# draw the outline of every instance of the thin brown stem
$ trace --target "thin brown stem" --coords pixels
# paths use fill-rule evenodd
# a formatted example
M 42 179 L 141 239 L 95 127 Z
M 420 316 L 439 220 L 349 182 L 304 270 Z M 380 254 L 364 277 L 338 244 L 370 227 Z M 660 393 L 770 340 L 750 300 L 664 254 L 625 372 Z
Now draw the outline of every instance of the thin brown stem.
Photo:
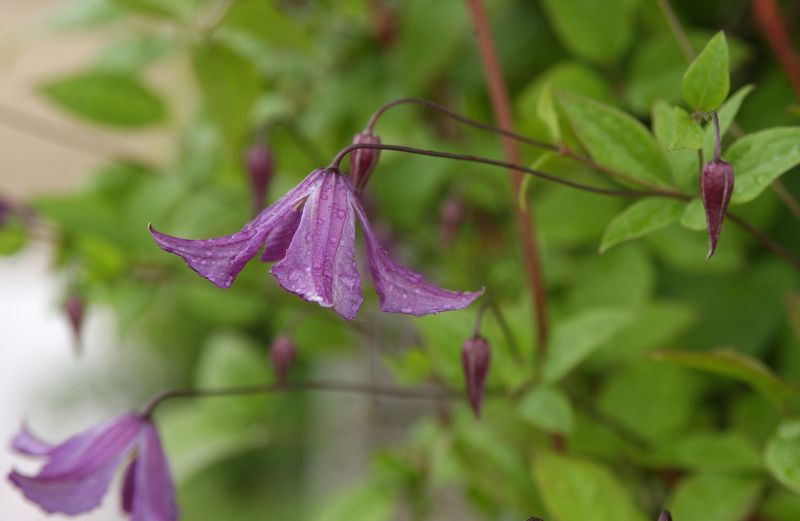
M 735 214 L 727 212 L 725 216 L 760 242 L 776 255 L 782 258 L 792 265 L 796 269 L 800 270 L 800 259 L 797 259 L 794 255 L 779 244 L 770 237 L 751 224 Z
M 696 58 L 696 53 L 688 37 L 668 0 L 657 0 L 658 6 L 665 20 L 686 58 L 690 62 Z
M 142 417 L 150 417 L 157 407 L 167 400 L 175 398 L 213 398 L 269 394 L 283 392 L 321 391 L 386 397 L 402 399 L 433 400 L 449 399 L 454 400 L 462 400 L 462 394 L 445 388 L 425 389 L 346 382 L 328 381 L 306 381 L 304 382 L 289 382 L 282 384 L 271 384 L 211 389 L 171 389 L 155 395 L 146 403 L 141 412 Z
M 712 121 L 714 133 L 714 161 L 717 162 L 721 161 L 721 148 L 720 127 L 719 122 L 718 115 L 716 111 L 711 112 L 712 117 Z
M 473 155 L 452 153 L 391 144 L 351 144 L 340 151 L 335 157 L 328 168 L 338 169 L 345 156 L 358 149 L 371 149 L 392 151 L 483 164 L 500 167 L 536 177 L 555 183 L 590 192 L 604 195 L 626 197 L 640 197 L 655 196 L 670 197 L 688 201 L 691 197 L 680 192 L 663 189 L 651 190 L 606 189 L 570 180 L 517 164 Z
M 517 204 L 523 178 L 517 170 L 511 169 L 510 173 L 513 190 L 512 201 L 517 219 L 519 237 L 523 252 L 530 292 L 533 300 L 535 325 L 538 342 L 537 357 L 541 360 L 545 352 L 548 336 L 548 317 L 546 292 L 544 286 L 534 223 L 528 207 Z M 472 20 L 493 110 L 498 125 L 501 129 L 510 131 L 513 127 L 510 104 L 505 83 L 498 59 L 487 17 L 480 0 L 466 0 Z M 521 164 L 521 156 L 515 141 L 506 137 L 501 140 L 506 159 L 511 163 Z

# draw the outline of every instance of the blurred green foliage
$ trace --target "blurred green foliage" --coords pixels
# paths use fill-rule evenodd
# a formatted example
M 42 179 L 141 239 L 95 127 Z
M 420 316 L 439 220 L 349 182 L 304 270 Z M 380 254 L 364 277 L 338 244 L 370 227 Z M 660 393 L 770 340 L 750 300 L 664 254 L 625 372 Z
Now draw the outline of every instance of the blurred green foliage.
M 543 367 L 531 368 L 535 339 L 513 223 L 514 199 L 503 170 L 385 152 L 365 196 L 371 217 L 395 256 L 446 288 L 486 288 L 508 328 L 487 312 L 481 332 L 492 345 L 491 392 L 479 423 L 463 403 L 421 409 L 400 440 L 374 450 L 367 476 L 330 498 L 316 497 L 308 484 L 309 444 L 324 444 L 328 433 L 316 430 L 309 396 L 294 395 L 173 403 L 158 412 L 185 519 L 294 519 L 382 521 L 402 512 L 411 519 L 429 519 L 453 489 L 477 518 L 519 520 L 538 514 L 549 521 L 645 521 L 667 506 L 678 521 L 800 520 L 800 339 L 796 272 L 728 222 L 713 260 L 706 261 L 705 221 L 700 203 L 651 198 L 632 203 L 533 180 L 525 188 L 539 234 L 553 330 Z M 226 386 L 269 381 L 266 349 L 275 334 L 286 331 L 299 346 L 298 377 L 341 358 L 355 363 L 361 347 L 373 349 L 395 381 L 406 384 L 436 382 L 463 389 L 459 347 L 471 333 L 475 308 L 418 319 L 381 316 L 370 290 L 355 325 L 280 291 L 263 266 L 252 261 L 229 291 L 218 290 L 157 248 L 146 232 L 149 222 L 174 235 L 206 237 L 230 233 L 248 219 L 249 197 L 241 155 L 250 143 L 267 135 L 278 161 L 270 201 L 350 142 L 378 106 L 398 96 L 430 98 L 484 122 L 492 118 L 463 0 L 169 0 L 73 0 L 49 21 L 54 32 L 105 30 L 114 40 L 84 69 L 44 82 L 39 91 L 58 109 L 113 132 L 168 131 L 173 156 L 163 163 L 149 157 L 111 158 L 84 189 L 67 196 L 37 198 L 32 204 L 58 235 L 57 268 L 91 305 L 110 305 L 123 332 L 160 352 L 175 385 Z M 698 150 L 711 157 L 711 127 L 690 111 L 719 109 L 727 158 L 736 172 L 734 210 L 798 255 L 799 222 L 767 187 L 779 175 L 791 193 L 799 194 L 800 132 L 796 98 L 755 30 L 745 1 L 674 2 L 696 51 L 706 48 L 691 68 L 653 1 L 642 0 L 487 0 L 520 132 L 589 154 L 598 164 L 625 174 L 624 186 L 644 182 L 697 195 Z M 383 117 L 376 129 L 384 142 L 500 157 L 496 136 L 469 130 L 417 107 L 398 107 Z M 603 187 L 614 183 L 569 158 L 526 148 L 525 160 L 550 173 Z M 457 198 L 465 209 L 452 241 L 441 241 L 439 211 L 446 198 Z M 25 243 L 25 223 L 13 217 L 0 232 L 0 253 L 13 254 Z

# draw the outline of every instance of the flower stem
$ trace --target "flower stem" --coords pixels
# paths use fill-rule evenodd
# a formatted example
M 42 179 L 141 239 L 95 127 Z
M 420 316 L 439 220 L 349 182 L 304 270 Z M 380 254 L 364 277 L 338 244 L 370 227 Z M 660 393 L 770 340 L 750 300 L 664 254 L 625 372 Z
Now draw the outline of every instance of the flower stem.
M 545 353 L 549 333 L 547 299 L 543 281 L 534 222 L 527 206 L 517 205 L 523 177 L 518 171 L 512 169 L 510 172 L 513 190 L 512 201 L 517 219 L 519 237 L 523 252 L 528 281 L 533 303 L 538 344 L 537 349 L 537 368 Z M 492 106 L 496 121 L 501 129 L 510 131 L 513 127 L 510 105 L 506 88 L 487 17 L 480 0 L 466 0 L 471 15 Z M 521 156 L 515 141 L 505 138 L 501 140 L 506 158 L 510 163 L 521 164 Z
M 670 4 L 668 0 L 656 0 L 660 11 L 682 51 L 689 62 L 693 61 L 697 55 L 688 37 Z
M 177 398 L 212 398 L 253 395 L 270 394 L 282 392 L 322 391 L 388 397 L 401 399 L 438 400 L 444 399 L 457 400 L 463 399 L 461 394 L 446 388 L 430 389 L 421 389 L 393 386 L 386 386 L 348 382 L 326 381 L 306 381 L 304 382 L 288 382 L 284 384 L 270 384 L 211 389 L 191 389 L 187 388 L 166 390 L 153 396 L 142 409 L 141 416 L 147 418 L 151 416 L 159 405 L 170 399 Z
M 714 161 L 717 162 L 721 161 L 721 149 L 720 128 L 717 111 L 712 111 L 711 113 L 714 132 Z

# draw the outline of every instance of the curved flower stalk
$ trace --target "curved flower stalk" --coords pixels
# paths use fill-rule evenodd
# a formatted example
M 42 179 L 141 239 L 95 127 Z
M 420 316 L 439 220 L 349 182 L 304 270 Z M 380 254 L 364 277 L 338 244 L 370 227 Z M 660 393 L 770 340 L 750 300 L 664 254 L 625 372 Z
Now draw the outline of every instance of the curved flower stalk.
M 260 259 L 265 262 L 277 261 L 269 271 L 284 289 L 320 306 L 332 308 L 345 319 L 353 320 L 362 302 L 360 279 L 355 260 L 355 219 L 357 215 L 365 238 L 370 268 L 382 311 L 409 314 L 417 316 L 465 308 L 484 292 L 461 292 L 446 290 L 427 283 L 422 276 L 394 262 L 380 245 L 368 221 L 351 181 L 335 168 L 315 169 L 302 182 L 264 210 L 238 232 L 228 236 L 202 240 L 192 240 L 165 235 L 150 227 L 150 232 L 160 248 L 183 258 L 190 268 L 219 287 L 227 288 L 250 259 L 264 246 Z
M 23 426 L 12 442 L 12 448 L 21 454 L 45 458 L 47 462 L 36 476 L 28 476 L 14 470 L 8 478 L 30 500 L 49 513 L 80 514 L 96 508 L 101 502 L 118 467 L 133 456 L 125 473 L 122 491 L 122 508 L 132 521 L 177 521 L 178 511 L 174 498 L 174 489 L 168 466 L 156 429 L 148 419 L 133 413 L 129 413 L 78 434 L 55 446 L 39 440 Z

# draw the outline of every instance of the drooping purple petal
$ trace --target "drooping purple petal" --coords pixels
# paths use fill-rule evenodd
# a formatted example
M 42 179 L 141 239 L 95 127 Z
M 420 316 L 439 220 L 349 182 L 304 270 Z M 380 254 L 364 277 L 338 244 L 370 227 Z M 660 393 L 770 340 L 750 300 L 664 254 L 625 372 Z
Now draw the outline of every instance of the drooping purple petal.
M 132 467 L 131 501 L 130 505 L 131 521 L 176 521 L 178 517 L 178 509 L 175 502 L 174 487 L 166 458 L 164 454 L 156 428 L 149 421 L 143 425 L 139 439 L 138 456 Z
M 409 314 L 419 316 L 451 310 L 461 309 L 469 305 L 483 293 L 484 289 L 474 292 L 460 292 L 443 289 L 427 283 L 421 275 L 395 263 L 388 255 L 377 240 L 359 201 L 353 198 L 353 205 L 358 216 L 366 242 L 370 268 L 373 277 L 375 288 L 380 300 L 381 311 Z
M 293 237 L 299 225 L 302 212 L 302 208 L 288 211 L 278 223 L 270 230 L 265 239 L 265 247 L 260 258 L 261 262 L 272 262 L 280 260 L 284 257 Z
M 316 302 L 324 307 L 333 307 L 335 311 L 348 320 L 354 318 L 362 301 L 360 290 L 360 279 L 357 271 L 354 252 L 355 232 L 355 218 L 350 202 L 353 197 L 350 182 L 337 171 L 327 169 L 318 189 L 312 192 L 306 201 L 299 226 L 286 252 L 285 257 L 270 270 L 283 288 L 311 302 Z
M 17 434 L 12 441 L 11 448 L 16 452 L 30 456 L 46 456 L 54 449 L 54 445 L 43 441 L 33 434 L 28 427 L 27 424 L 23 424 Z
M 49 513 L 63 513 L 72 515 L 88 511 L 98 506 L 107 490 L 116 468 L 130 451 L 142 425 L 142 419 L 132 414 L 128 414 L 72 437 L 49 451 L 47 463 L 36 476 L 27 476 L 13 470 L 9 477 L 10 481 L 20 489 L 29 500 L 36 503 Z
M 247 262 L 257 253 L 274 227 L 279 223 L 284 223 L 287 216 L 300 201 L 309 194 L 320 180 L 323 171 L 318 169 L 309 174 L 303 181 L 250 221 L 238 232 L 231 235 L 202 240 L 193 240 L 180 238 L 163 234 L 150 227 L 150 232 L 160 248 L 183 258 L 187 265 L 196 272 L 216 285 L 223 288 L 228 288 Z

